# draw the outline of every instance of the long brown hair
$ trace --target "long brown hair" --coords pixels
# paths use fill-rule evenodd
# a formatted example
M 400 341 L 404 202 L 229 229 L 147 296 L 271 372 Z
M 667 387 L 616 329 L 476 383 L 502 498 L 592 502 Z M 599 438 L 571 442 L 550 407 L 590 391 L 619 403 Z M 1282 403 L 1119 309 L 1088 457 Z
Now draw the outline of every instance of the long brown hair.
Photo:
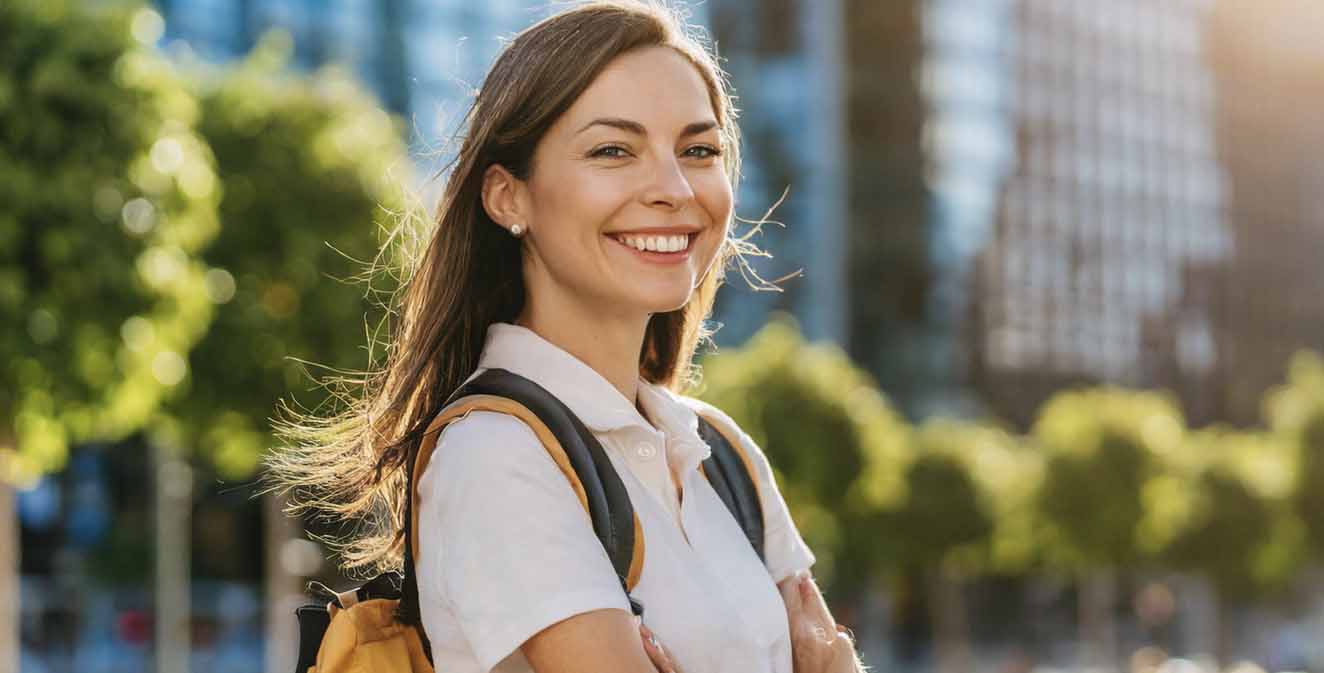
M 725 165 L 734 191 L 739 181 L 739 131 L 725 76 L 717 61 L 674 9 L 643 1 L 593 0 L 556 13 L 519 33 L 501 52 L 460 124 L 467 132 L 447 178 L 430 240 L 416 262 L 408 265 L 393 301 L 393 318 L 384 363 L 354 378 L 341 378 L 343 409 L 329 415 L 296 412 L 283 403 L 274 429 L 285 446 L 268 457 L 268 480 L 281 489 L 292 489 L 291 508 L 297 512 L 313 510 L 334 520 L 354 523 L 355 530 L 343 539 L 331 540 L 349 571 L 382 571 L 400 567 L 406 487 L 404 468 L 413 457 L 428 425 L 450 395 L 476 370 L 488 327 L 495 321 L 513 322 L 526 300 L 519 241 L 491 220 L 480 202 L 483 174 L 490 165 L 501 164 L 519 179 L 529 179 L 535 148 L 545 133 L 613 59 L 632 50 L 656 46 L 670 47 L 691 61 L 705 81 L 723 140 Z M 643 379 L 680 392 L 697 377 L 692 361 L 699 343 L 712 337 L 706 322 L 729 261 L 751 254 L 767 256 L 742 237 L 727 236 L 715 262 L 683 308 L 650 318 L 638 366 Z

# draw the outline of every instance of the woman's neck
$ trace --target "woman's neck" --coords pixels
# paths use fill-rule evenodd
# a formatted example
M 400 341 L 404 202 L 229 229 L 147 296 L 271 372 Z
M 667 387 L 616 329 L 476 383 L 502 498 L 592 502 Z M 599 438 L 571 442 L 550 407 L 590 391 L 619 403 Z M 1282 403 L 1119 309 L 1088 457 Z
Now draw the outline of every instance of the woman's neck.
M 586 316 L 570 310 L 542 311 L 530 309 L 531 302 L 526 302 L 525 310 L 516 318 L 515 323 L 534 332 L 544 339 L 566 351 L 589 366 L 606 379 L 628 401 L 638 409 L 639 358 L 648 321 L 647 314 L 641 318 L 605 319 L 601 316 Z

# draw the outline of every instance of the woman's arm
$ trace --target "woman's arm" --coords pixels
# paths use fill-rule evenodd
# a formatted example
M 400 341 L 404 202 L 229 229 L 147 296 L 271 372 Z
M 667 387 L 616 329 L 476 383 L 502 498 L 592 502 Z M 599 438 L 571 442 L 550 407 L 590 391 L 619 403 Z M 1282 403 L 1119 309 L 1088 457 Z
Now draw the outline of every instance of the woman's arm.
M 635 618 L 620 609 L 602 609 L 579 614 L 554 624 L 531 637 L 520 648 L 533 670 L 539 673 L 681 673 L 671 662 L 670 653 L 660 646 L 645 645 L 652 634 L 644 627 L 637 627 Z
M 620 609 L 603 609 L 579 614 L 554 624 L 531 637 L 519 648 L 536 673 L 604 672 L 683 673 L 674 664 L 669 652 L 654 639 L 647 627 L 637 626 L 635 619 Z M 865 669 L 857 656 L 853 641 L 833 619 L 819 590 L 809 574 L 798 574 L 784 580 L 778 585 L 786 606 L 791 633 L 794 669 L 795 673 L 864 673 Z

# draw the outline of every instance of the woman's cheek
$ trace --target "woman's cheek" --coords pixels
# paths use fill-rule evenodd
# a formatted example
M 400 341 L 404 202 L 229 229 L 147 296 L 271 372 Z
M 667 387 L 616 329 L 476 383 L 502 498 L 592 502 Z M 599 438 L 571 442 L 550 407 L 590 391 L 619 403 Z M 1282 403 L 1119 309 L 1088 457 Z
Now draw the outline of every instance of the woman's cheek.
M 700 188 L 696 190 L 699 195 L 704 208 L 714 223 L 729 222 L 733 201 L 733 195 L 731 186 L 725 175 L 725 171 L 718 169 L 703 176 L 700 180 Z

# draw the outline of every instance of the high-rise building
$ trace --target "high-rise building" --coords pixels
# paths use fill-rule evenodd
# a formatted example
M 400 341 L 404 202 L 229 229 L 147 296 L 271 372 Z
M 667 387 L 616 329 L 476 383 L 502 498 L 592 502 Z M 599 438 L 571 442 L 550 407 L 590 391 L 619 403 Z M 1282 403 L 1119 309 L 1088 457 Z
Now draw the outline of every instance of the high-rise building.
M 935 359 L 930 299 L 935 275 L 930 252 L 930 191 L 925 179 L 922 140 L 926 111 L 919 84 L 924 55 L 922 1 L 882 2 L 855 0 L 846 3 L 847 87 L 846 93 L 848 152 L 843 158 L 847 163 L 848 253 L 841 259 L 847 268 L 850 297 L 849 353 L 876 376 L 881 386 L 904 409 L 912 415 L 928 384 Z
M 1024 423 L 1047 395 L 1070 382 L 1105 382 L 1144 387 L 1170 387 L 1189 394 L 1188 407 L 1214 414 L 1219 407 L 1214 382 L 1219 378 L 1218 333 L 1218 287 L 1189 287 L 1193 283 L 1217 284 L 1218 274 L 1203 271 L 1229 260 L 1234 246 L 1226 216 L 1225 181 L 1217 156 L 1214 80 L 1208 64 L 1205 28 L 1211 0 L 1148 1 L 1020 0 L 1010 7 L 1012 94 L 1007 98 L 1015 129 L 1015 163 L 1003 187 L 992 236 L 979 256 L 979 272 L 972 289 L 970 331 L 975 379 L 993 410 Z
M 440 145 L 464 110 L 468 97 L 477 87 L 505 38 L 547 14 L 552 5 L 518 0 L 498 0 L 476 3 L 453 0 L 156 0 L 167 24 L 165 43 L 183 45 L 205 60 L 221 62 L 243 57 L 268 30 L 282 30 L 292 37 L 294 66 L 311 69 L 332 62 L 348 67 L 379 96 L 386 108 L 405 117 L 410 126 L 410 142 L 421 154 Z
M 721 52 L 730 58 L 745 108 L 760 116 L 744 121 L 749 153 L 772 153 L 750 177 L 750 194 L 767 203 L 789 185 L 791 196 L 776 215 L 790 227 L 768 246 L 779 254 L 804 251 L 786 271 L 802 267 L 815 286 L 798 279 L 789 283 L 786 295 L 765 298 L 764 303 L 804 316 L 823 306 L 824 292 L 837 300 L 824 322 L 843 325 L 838 332 L 821 333 L 842 344 L 909 416 L 968 411 L 978 405 L 970 397 L 963 334 L 970 262 L 990 234 L 1001 183 L 1012 153 L 1006 98 L 1011 79 L 1005 60 L 1009 0 L 841 0 L 829 4 L 802 0 L 718 0 L 711 13 Z M 811 186 L 808 197 L 795 201 L 800 183 Z M 728 294 L 725 300 L 746 302 L 745 295 Z
M 1314 300 L 1324 288 L 1321 172 L 1314 159 L 1324 147 L 1324 134 L 1297 102 L 1324 94 L 1316 74 L 1324 64 L 1324 53 L 1310 36 L 1324 26 L 1324 9 L 1311 2 L 1232 0 L 913 0 L 893 3 L 847 3 L 850 185 L 851 350 L 912 417 L 984 410 L 1025 426 L 1045 398 L 1066 385 L 1103 382 L 1174 391 L 1194 423 L 1258 421 L 1262 393 L 1281 378 L 1288 356 L 1300 347 L 1324 348 L 1324 305 Z
M 920 140 L 925 159 L 921 169 L 930 192 L 925 220 L 932 279 L 925 307 L 929 318 L 919 332 L 926 369 L 916 378 L 910 408 L 915 415 L 974 413 L 981 407 L 969 387 L 970 352 L 966 347 L 967 318 L 974 258 L 990 243 L 1005 181 L 1015 156 L 1014 84 L 1014 4 L 1009 0 L 930 0 L 921 6 L 923 56 L 918 81 L 925 117 Z
M 715 313 L 722 327 L 715 336 L 719 344 L 737 344 L 750 336 L 774 310 L 795 314 L 807 337 L 845 344 L 847 338 L 848 278 L 842 264 L 847 230 L 846 86 L 843 2 L 839 0 L 715 0 L 707 5 L 712 38 L 734 85 L 743 137 L 744 166 L 742 187 L 737 198 L 737 235 L 744 235 L 757 226 L 749 222 L 769 218 L 749 240 L 771 254 L 772 258 L 749 258 L 750 266 L 763 280 L 776 281 L 783 291 L 753 290 L 739 272 L 730 273 Z
M 1003 176 L 1011 159 L 1013 132 L 1005 99 L 1012 81 L 1004 41 L 1011 34 L 1009 0 L 841 0 L 823 3 L 806 0 L 716 0 L 710 13 L 720 52 L 729 59 L 746 114 L 742 126 L 757 167 L 747 174 L 746 199 L 755 198 L 751 213 L 789 187 L 790 195 L 773 217 L 789 226 L 769 229 L 766 246 L 783 259 L 779 274 L 803 268 L 807 277 L 787 281 L 784 295 L 728 293 L 722 301 L 760 304 L 818 318 L 817 324 L 841 325 L 838 330 L 806 330 L 811 337 L 829 337 L 844 346 L 910 416 L 973 410 L 963 338 L 971 260 L 991 234 Z M 761 322 L 762 310 L 745 315 Z
M 1324 49 L 1317 37 L 1324 29 L 1324 7 L 1318 3 L 1278 0 L 1263 2 L 1219 0 L 1210 25 L 1212 61 L 1221 95 L 1218 100 L 1219 156 L 1228 175 L 1229 191 L 1227 220 L 1235 252 L 1224 272 L 1224 324 L 1218 344 L 1219 365 L 1226 371 L 1224 391 L 1225 414 L 1231 420 L 1248 424 L 1259 420 L 1261 393 L 1283 379 L 1284 365 L 1295 351 L 1305 346 L 1324 351 L 1324 185 L 1324 126 L 1311 111 L 1324 94 Z

